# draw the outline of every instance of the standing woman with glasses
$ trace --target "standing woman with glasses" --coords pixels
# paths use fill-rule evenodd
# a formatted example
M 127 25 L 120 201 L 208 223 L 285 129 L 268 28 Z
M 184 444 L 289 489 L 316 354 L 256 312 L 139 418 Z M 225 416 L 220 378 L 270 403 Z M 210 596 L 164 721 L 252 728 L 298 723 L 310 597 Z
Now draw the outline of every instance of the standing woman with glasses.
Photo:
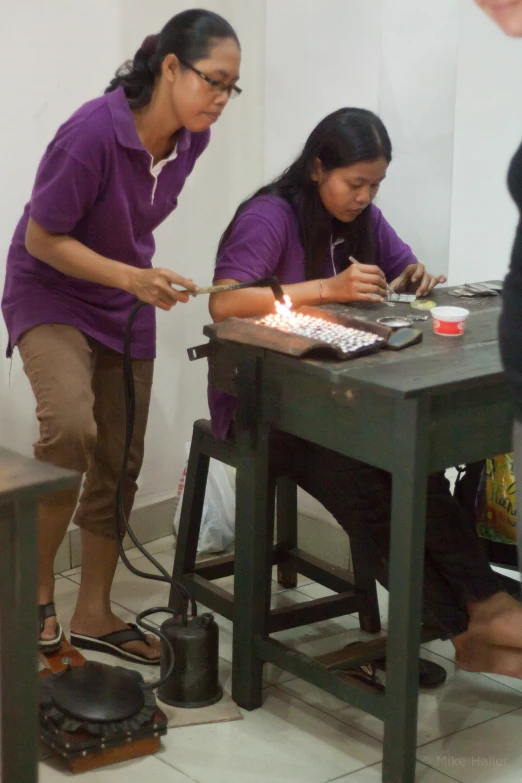
M 515 155 L 510 166 L 508 181 L 510 192 L 520 212 L 520 218 L 513 247 L 509 271 L 504 284 L 502 313 L 500 321 L 500 347 L 505 371 L 514 391 L 516 407 L 514 433 L 515 467 L 518 500 L 517 527 L 519 567 L 522 573 L 522 144 Z M 508 36 L 522 38 L 522 0 L 476 0 L 477 5 L 483 9 L 501 28 Z M 516 84 L 520 74 L 513 76 Z
M 177 206 L 177 197 L 210 139 L 210 126 L 218 120 L 229 99 L 242 92 L 237 86 L 241 54 L 237 35 L 225 19 L 207 10 L 188 10 L 172 18 L 159 34 L 147 37 L 131 62 L 123 65 L 103 96 L 84 104 L 58 130 L 40 162 L 31 198 L 17 227 L 9 251 L 2 309 L 9 335 L 8 357 L 17 346 L 35 396 L 40 432 L 33 449 L 37 459 L 86 474 L 74 521 L 82 530 L 82 577 L 77 605 L 71 621 L 71 640 L 76 646 L 108 652 L 128 660 L 159 663 L 159 644 L 111 613 L 110 593 L 118 557 L 114 518 L 116 484 L 124 441 L 123 341 L 127 319 L 138 299 L 153 306 L 140 311 L 133 330 L 133 368 L 136 392 L 136 419 L 126 479 L 125 501 L 127 516 L 131 511 L 142 461 L 155 355 L 155 306 L 165 310 L 189 298 L 173 285 L 194 291 L 195 283 L 169 270 L 151 267 L 155 248 L 153 232 Z M 58 492 L 41 503 L 39 510 L 39 587 L 40 649 L 47 653 L 60 646 L 61 630 L 54 606 L 54 560 L 79 500 L 75 492 Z

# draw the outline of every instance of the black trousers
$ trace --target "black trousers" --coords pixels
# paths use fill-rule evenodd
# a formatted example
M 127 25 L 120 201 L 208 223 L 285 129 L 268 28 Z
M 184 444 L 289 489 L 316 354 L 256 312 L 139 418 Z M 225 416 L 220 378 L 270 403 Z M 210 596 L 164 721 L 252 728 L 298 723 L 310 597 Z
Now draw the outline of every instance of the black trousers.
M 286 475 L 325 506 L 351 538 L 356 536 L 360 544 L 367 550 L 371 568 L 377 580 L 384 586 L 388 586 L 388 568 L 392 487 L 391 474 L 277 430 L 272 436 L 271 459 L 277 474 Z M 475 532 L 457 501 L 451 493 L 449 483 L 442 472 L 428 476 L 425 562 L 423 594 L 423 623 L 440 629 L 443 639 L 465 632 L 469 621 L 466 604 L 485 599 L 502 589 L 496 574 L 491 568 Z

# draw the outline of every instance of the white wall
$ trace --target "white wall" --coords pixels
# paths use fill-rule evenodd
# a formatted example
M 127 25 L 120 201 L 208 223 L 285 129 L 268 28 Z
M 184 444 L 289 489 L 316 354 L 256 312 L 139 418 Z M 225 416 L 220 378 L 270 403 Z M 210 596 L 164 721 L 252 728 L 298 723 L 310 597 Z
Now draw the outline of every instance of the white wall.
M 378 111 L 386 125 L 393 144 L 393 161 L 377 202 L 389 221 L 414 249 L 420 259 L 434 272 L 445 275 L 448 270 L 453 164 L 453 135 L 454 131 L 458 40 L 458 7 L 454 0 L 438 0 L 434 2 L 419 2 L 415 0 L 383 0 L 381 27 L 380 65 L 381 73 Z
M 522 68 L 522 40 L 508 38 L 471 2 L 464 1 L 459 4 L 460 17 L 458 71 L 454 149 L 454 169 L 451 216 L 451 240 L 449 260 L 449 284 L 482 280 L 502 278 L 507 270 L 517 219 L 516 209 L 506 190 L 506 175 L 510 159 L 522 138 L 522 105 L 521 90 Z
M 379 60 L 377 56 L 380 46 L 380 17 L 382 0 L 325 0 L 320 4 L 315 0 L 266 0 L 266 16 L 265 159 L 265 178 L 272 178 L 294 159 L 314 126 L 328 113 L 343 106 L 358 106 L 377 111 L 379 98 Z

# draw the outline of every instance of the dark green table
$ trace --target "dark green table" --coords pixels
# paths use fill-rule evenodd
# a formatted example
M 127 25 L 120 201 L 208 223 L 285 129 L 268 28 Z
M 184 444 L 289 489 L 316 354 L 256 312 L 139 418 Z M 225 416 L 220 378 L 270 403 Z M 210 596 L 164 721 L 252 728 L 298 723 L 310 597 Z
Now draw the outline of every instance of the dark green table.
M 1 750 L 0 773 L 4 783 L 36 783 L 39 740 L 37 713 L 37 543 L 36 510 L 38 498 L 46 493 L 78 484 L 80 476 L 70 471 L 59 469 L 0 448 L 0 746 Z
M 307 361 L 217 338 L 215 324 L 204 328 L 211 341 L 211 384 L 237 395 L 237 444 L 240 454 L 237 476 L 237 525 L 235 549 L 235 603 L 233 673 L 233 697 L 242 708 L 253 709 L 262 705 L 262 662 L 271 662 L 382 719 L 385 725 L 383 779 L 386 783 L 413 783 L 415 776 L 418 678 L 427 476 L 431 472 L 511 450 L 512 403 L 501 369 L 497 340 L 497 326 L 500 298 L 460 301 L 441 291 L 431 297 L 441 304 L 461 305 L 471 310 L 464 337 L 446 338 L 433 335 L 431 319 L 417 326 L 425 333 L 422 344 L 397 352 L 387 351 L 345 362 Z M 262 597 L 266 589 L 266 558 L 259 555 L 272 547 L 267 535 L 271 510 L 267 501 L 269 432 L 274 427 L 391 472 L 393 480 L 386 694 L 378 694 L 341 680 L 314 660 L 290 650 L 267 635 Z M 409 305 L 398 304 L 392 309 L 385 305 L 349 306 L 349 312 L 374 320 L 382 315 L 411 313 Z

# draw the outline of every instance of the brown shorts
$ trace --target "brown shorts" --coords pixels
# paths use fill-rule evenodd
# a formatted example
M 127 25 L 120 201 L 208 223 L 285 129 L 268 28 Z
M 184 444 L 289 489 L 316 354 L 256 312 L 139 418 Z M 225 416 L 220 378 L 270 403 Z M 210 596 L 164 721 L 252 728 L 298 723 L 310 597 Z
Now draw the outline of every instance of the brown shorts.
M 125 415 L 122 355 L 105 346 L 71 326 L 59 324 L 44 324 L 31 329 L 22 335 L 18 342 L 19 351 L 36 399 L 36 413 L 40 427 L 40 438 L 34 445 L 34 458 L 64 468 L 69 468 L 85 474 L 85 481 L 74 520 L 77 525 L 103 537 L 115 538 L 115 495 L 125 437 Z M 153 360 L 133 360 L 136 406 L 135 422 L 125 486 L 125 505 L 128 516 L 132 508 L 142 461 L 153 374 Z

